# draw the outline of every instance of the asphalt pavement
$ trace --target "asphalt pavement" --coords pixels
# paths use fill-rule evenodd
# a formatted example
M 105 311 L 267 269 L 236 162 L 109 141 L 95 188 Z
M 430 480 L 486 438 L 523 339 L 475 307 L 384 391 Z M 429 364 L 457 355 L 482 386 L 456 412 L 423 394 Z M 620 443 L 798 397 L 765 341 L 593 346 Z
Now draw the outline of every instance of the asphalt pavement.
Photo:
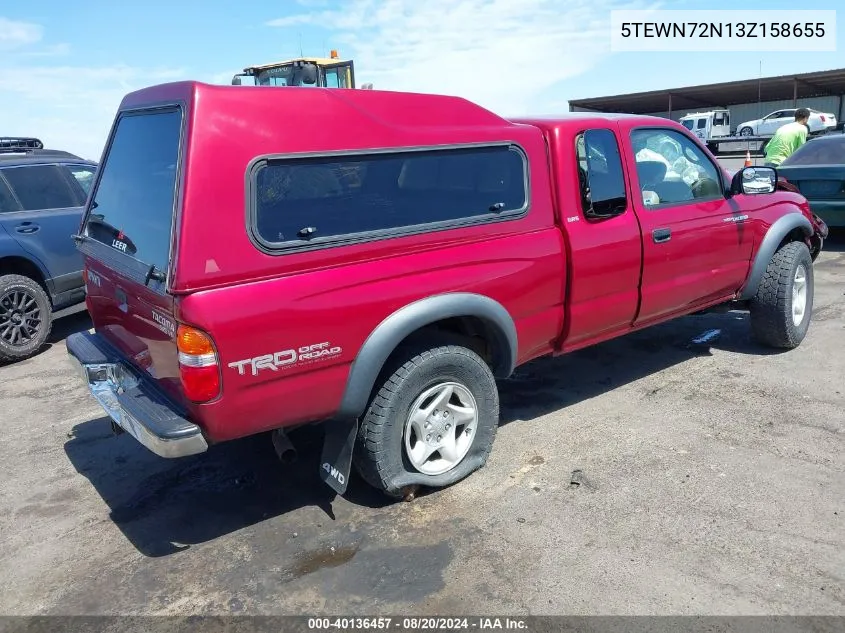
M 809 335 L 798 350 L 776 354 L 749 341 L 747 315 L 735 312 L 688 317 L 560 358 L 535 361 L 501 384 L 502 422 L 488 465 L 463 482 L 409 502 L 388 503 L 355 478 L 345 499 L 336 497 L 317 478 L 319 435 L 299 436 L 303 454 L 294 468 L 279 465 L 265 437 L 219 445 L 204 455 L 173 461 L 156 458 L 127 435 L 113 437 L 108 422 L 66 362 L 63 337 L 91 326 L 85 312 L 63 317 L 56 325 L 50 348 L 29 361 L 1 367 L 0 613 L 11 615 L 56 614 L 489 614 L 845 614 L 845 238 L 840 234 L 817 261 L 815 308 Z M 713 328 L 721 333 L 707 345 L 691 345 L 690 340 Z

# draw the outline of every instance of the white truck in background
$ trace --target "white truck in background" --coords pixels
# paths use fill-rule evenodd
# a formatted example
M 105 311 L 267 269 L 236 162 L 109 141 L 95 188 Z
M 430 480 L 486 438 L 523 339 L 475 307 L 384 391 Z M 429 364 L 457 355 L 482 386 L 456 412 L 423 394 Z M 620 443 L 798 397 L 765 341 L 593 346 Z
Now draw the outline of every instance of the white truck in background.
M 708 111 L 691 113 L 680 118 L 679 122 L 702 140 L 716 157 L 742 156 L 748 152 L 753 156 L 759 156 L 763 154 L 764 148 L 770 137 L 752 136 L 733 137 L 730 122 L 730 112 L 726 109 L 716 109 Z
M 703 112 L 699 112 L 687 114 L 678 121 L 703 141 L 707 142 L 711 139 L 728 137 L 731 136 L 730 121 L 730 112 L 725 109 L 721 109 Z

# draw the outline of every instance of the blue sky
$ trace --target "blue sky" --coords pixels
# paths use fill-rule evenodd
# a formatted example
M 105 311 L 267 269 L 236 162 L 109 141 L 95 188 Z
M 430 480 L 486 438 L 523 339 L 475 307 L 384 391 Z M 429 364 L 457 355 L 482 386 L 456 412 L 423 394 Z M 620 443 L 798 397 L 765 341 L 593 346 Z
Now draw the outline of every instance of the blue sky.
M 332 48 L 355 60 L 357 83 L 373 82 L 376 88 L 454 94 L 469 98 L 505 116 L 566 112 L 571 99 L 757 77 L 761 59 L 764 76 L 845 67 L 841 19 L 837 25 L 837 53 L 610 53 L 610 10 L 622 8 L 725 9 L 739 7 L 734 1 L 566 0 L 252 0 L 246 4 L 220 0 L 147 0 L 141 3 L 51 0 L 26 3 L 0 0 L 0 135 L 39 136 L 46 144 L 98 159 L 114 113 L 124 93 L 146 85 L 181 79 L 228 83 L 233 73 L 251 64 L 268 62 L 299 54 L 323 54 Z M 832 0 L 801 8 L 792 0 L 745 1 L 739 9 L 825 9 L 837 6 Z

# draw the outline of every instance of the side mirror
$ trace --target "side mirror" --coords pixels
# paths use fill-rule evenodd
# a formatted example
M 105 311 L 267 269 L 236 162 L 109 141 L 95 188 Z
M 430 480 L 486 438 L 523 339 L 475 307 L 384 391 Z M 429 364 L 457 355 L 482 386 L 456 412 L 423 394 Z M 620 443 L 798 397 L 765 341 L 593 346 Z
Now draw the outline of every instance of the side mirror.
M 242 81 L 240 76 L 238 75 L 234 75 L 231 81 L 231 85 L 235 86 L 239 86 L 242 85 Z
M 753 195 L 773 193 L 776 189 L 778 180 L 776 170 L 770 167 L 744 167 L 733 176 L 730 191 L 731 195 L 743 194 L 746 195 Z

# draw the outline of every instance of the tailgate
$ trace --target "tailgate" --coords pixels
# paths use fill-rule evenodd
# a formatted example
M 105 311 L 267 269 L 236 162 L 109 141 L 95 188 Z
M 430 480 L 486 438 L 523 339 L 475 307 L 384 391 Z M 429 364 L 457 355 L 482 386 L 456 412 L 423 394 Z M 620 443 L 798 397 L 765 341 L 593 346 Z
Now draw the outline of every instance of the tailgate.
M 174 315 L 174 298 L 166 292 L 167 273 L 170 269 L 174 219 L 177 208 L 183 116 L 181 108 L 170 107 L 122 113 L 118 115 L 79 238 L 79 248 L 86 257 L 87 302 L 96 332 L 120 353 L 124 359 L 153 378 L 166 393 L 178 401 L 183 401 L 176 343 L 177 324 Z

